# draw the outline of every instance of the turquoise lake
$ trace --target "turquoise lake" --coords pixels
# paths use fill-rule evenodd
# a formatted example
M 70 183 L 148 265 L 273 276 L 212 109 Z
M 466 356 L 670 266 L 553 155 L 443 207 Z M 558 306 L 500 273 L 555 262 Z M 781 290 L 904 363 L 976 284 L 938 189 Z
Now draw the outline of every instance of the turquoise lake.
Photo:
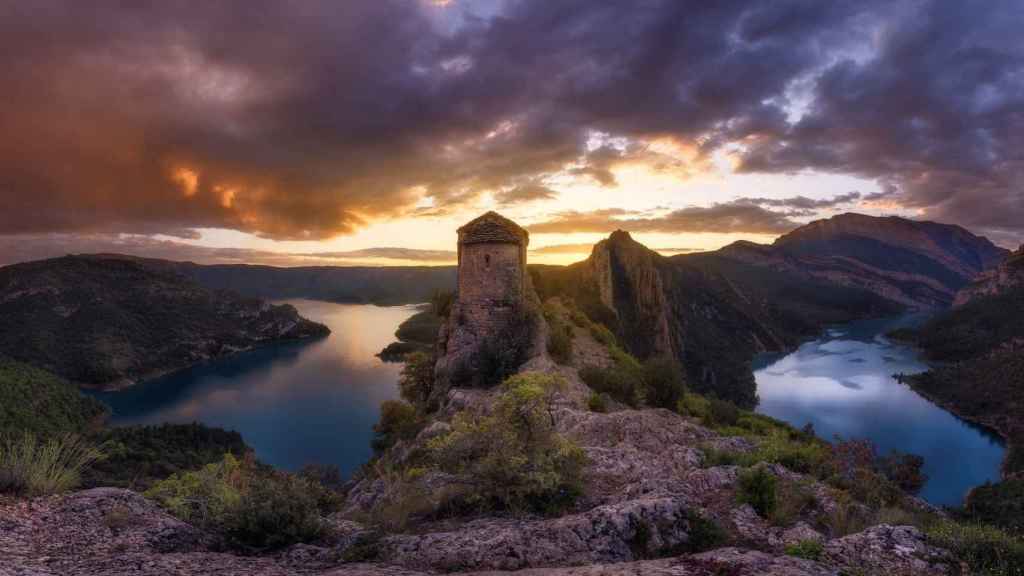
M 972 487 L 998 478 L 1005 447 L 999 438 L 989 431 L 963 421 L 926 400 L 894 378 L 897 373 L 910 374 L 927 370 L 914 349 L 888 340 L 883 334 L 893 329 L 920 321 L 920 317 L 904 317 L 862 321 L 828 329 L 822 337 L 804 344 L 791 353 L 783 355 L 763 355 L 756 360 L 754 367 L 760 401 L 757 411 L 800 427 L 810 422 L 820 437 L 830 440 L 837 436 L 844 438 L 867 438 L 873 441 L 882 455 L 894 449 L 919 455 L 925 458 L 924 471 L 930 478 L 919 495 L 935 505 L 959 505 Z
M 119 425 L 197 422 L 238 431 L 262 461 L 292 471 L 312 462 L 336 464 L 347 477 L 371 456 L 372 431 L 382 401 L 398 397 L 397 381 L 401 365 L 383 362 L 374 355 L 394 339 L 394 332 L 400 323 L 418 311 L 416 306 L 381 307 L 300 300 L 289 300 L 303 316 L 327 324 L 333 332 L 328 337 L 313 341 L 274 345 L 211 362 L 155 379 L 122 391 L 93 393 L 113 409 L 112 424 Z

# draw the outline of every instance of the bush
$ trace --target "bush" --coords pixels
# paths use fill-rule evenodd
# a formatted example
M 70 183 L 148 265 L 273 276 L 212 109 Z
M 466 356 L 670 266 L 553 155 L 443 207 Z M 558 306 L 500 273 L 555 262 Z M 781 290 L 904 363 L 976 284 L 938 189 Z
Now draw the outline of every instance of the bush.
M 274 470 L 257 464 L 250 458 L 239 460 L 227 454 L 221 462 L 210 464 L 197 471 L 178 473 L 156 484 L 146 494 L 175 516 L 198 527 L 225 535 L 232 546 L 243 548 L 274 549 L 300 542 L 309 542 L 319 537 L 322 530 L 321 515 L 333 511 L 337 500 L 325 498 L 323 487 L 298 476 Z M 324 507 L 324 502 L 332 502 L 331 506 Z
M 994 484 L 988 483 L 973 489 L 967 498 L 963 514 L 971 521 L 992 524 L 1013 534 L 1020 535 L 1024 534 L 1024 477 L 1015 476 Z
M 559 322 L 549 322 L 549 331 L 547 343 L 547 350 L 552 359 L 559 364 L 566 365 L 571 364 L 573 353 L 573 331 L 570 325 Z
M 816 561 L 820 559 L 824 550 L 821 543 L 813 540 L 804 540 L 786 547 L 785 553 L 790 556 Z
M 373 427 L 374 435 L 372 446 L 375 453 L 380 454 L 384 452 L 400 440 L 409 440 L 415 437 L 421 428 L 423 423 L 414 406 L 405 402 L 393 400 L 387 400 L 382 403 L 380 420 Z
M 647 402 L 650 406 L 664 408 L 677 411 L 679 402 L 683 397 L 686 391 L 685 383 L 681 368 L 676 361 L 668 357 L 659 357 L 647 360 L 643 366 L 643 379 L 646 390 L 645 394 Z
M 741 503 L 750 504 L 762 518 L 769 518 L 775 510 L 776 504 L 776 477 L 763 468 L 741 471 L 739 478 L 737 500 Z
M 468 504 L 481 509 L 492 508 L 553 513 L 571 506 L 582 490 L 582 475 L 586 460 L 583 450 L 555 432 L 551 404 L 554 394 L 565 385 L 559 376 L 536 373 L 525 373 L 514 376 L 505 382 L 492 414 L 484 416 L 467 412 L 460 413 L 452 420 L 452 432 L 429 441 L 429 449 L 436 466 L 446 472 L 461 476 L 472 489 L 466 496 Z
M 434 368 L 435 364 L 433 356 L 420 352 L 414 352 L 405 356 L 405 363 L 400 374 L 399 381 L 400 394 L 403 399 L 423 411 L 427 409 L 427 405 L 434 383 Z
M 921 471 L 925 461 L 921 456 L 899 452 L 894 450 L 887 456 L 877 460 L 876 465 L 880 472 L 903 491 L 913 494 L 919 492 L 927 480 L 927 476 Z
M 536 327 L 532 315 L 522 314 L 511 320 L 506 329 L 487 339 L 481 344 L 478 354 L 478 370 L 469 369 L 453 375 L 454 382 L 466 385 L 489 387 L 496 385 L 513 375 L 526 360 L 535 334 Z
M 681 414 L 691 416 L 697 418 L 703 422 L 709 419 L 710 415 L 710 401 L 702 395 L 686 392 L 677 405 L 677 411 Z
M 67 435 L 41 440 L 31 433 L 24 433 L 20 439 L 8 439 L 0 443 L 0 492 L 37 496 L 63 492 L 78 486 L 84 469 L 102 457 L 102 452 L 90 443 L 75 435 Z
M 1024 541 L 990 526 L 957 523 L 946 519 L 933 524 L 925 532 L 929 540 L 933 545 L 949 550 L 954 556 L 968 565 L 973 573 L 1014 576 L 1024 575 Z
M 300 542 L 308 542 L 318 538 L 322 530 L 319 502 L 317 496 L 320 492 L 309 482 L 297 476 L 280 472 L 270 472 L 252 477 L 249 482 L 229 520 L 229 535 L 242 544 L 261 549 L 276 549 Z
M 684 552 L 694 554 L 709 551 L 723 546 L 729 539 L 728 533 L 720 526 L 712 520 L 698 514 L 688 515 L 688 538 Z
M 633 407 L 641 405 L 645 399 L 644 371 L 642 365 L 631 355 L 614 346 L 610 351 L 613 363 L 607 367 L 587 366 L 579 371 L 580 377 L 592 390 L 607 394 L 616 400 Z
M 727 427 L 736 425 L 739 420 L 740 412 L 738 407 L 731 402 L 714 397 L 709 399 L 708 421 L 706 423 L 713 428 Z
M 588 399 L 588 407 L 591 411 L 599 413 L 605 413 L 608 411 L 607 396 L 604 394 L 592 392 Z

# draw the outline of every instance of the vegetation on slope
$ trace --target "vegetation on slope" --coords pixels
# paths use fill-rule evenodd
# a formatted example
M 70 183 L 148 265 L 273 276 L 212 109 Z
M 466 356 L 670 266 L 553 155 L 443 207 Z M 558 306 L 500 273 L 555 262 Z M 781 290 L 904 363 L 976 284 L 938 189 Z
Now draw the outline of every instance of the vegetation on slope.
M 102 403 L 79 392 L 75 386 L 46 371 L 0 356 L 0 438 L 19 436 L 28 433 L 44 438 L 68 434 L 82 434 L 100 427 L 109 411 Z
M 226 453 L 240 458 L 250 450 L 239 433 L 206 426 L 198 423 L 185 424 L 164 424 L 156 426 L 138 426 L 109 428 L 96 435 L 95 441 L 103 445 L 105 457 L 85 471 L 82 482 L 87 486 L 114 486 L 143 491 L 160 481 L 176 473 L 199 469 L 206 465 L 220 461 Z
M 336 510 L 341 498 L 310 478 L 275 470 L 257 463 L 250 457 L 238 459 L 228 453 L 220 462 L 206 465 L 201 470 L 177 473 L 155 485 L 145 493 L 178 518 L 224 536 L 230 545 L 247 550 L 275 549 L 299 542 L 310 542 L 320 537 L 324 528 L 322 516 Z

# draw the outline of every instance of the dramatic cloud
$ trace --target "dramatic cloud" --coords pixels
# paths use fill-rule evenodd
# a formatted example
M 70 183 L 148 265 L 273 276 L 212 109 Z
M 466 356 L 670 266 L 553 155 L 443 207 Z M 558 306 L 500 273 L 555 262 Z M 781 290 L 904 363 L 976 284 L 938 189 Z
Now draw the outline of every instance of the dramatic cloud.
M 861 199 L 862 195 L 856 191 L 825 199 L 813 199 L 803 196 L 798 196 L 778 199 L 766 198 L 739 198 L 734 203 L 746 203 L 776 208 L 786 208 L 798 211 L 812 211 L 827 208 L 833 208 L 845 204 L 849 204 Z
M 684 233 L 734 233 L 741 232 L 763 234 L 783 234 L 800 225 L 784 214 L 767 210 L 755 204 L 740 201 L 716 204 L 710 207 L 692 207 L 676 210 L 659 217 L 637 217 L 626 211 L 612 210 L 585 212 L 570 211 L 557 214 L 555 218 L 529 226 L 529 231 L 536 234 L 585 232 L 596 233 L 608 233 L 618 229 L 635 232 Z
M 376 218 L 445 213 L 489 193 L 503 205 L 553 199 L 552 179 L 568 175 L 615 187 L 617 165 L 635 163 L 682 176 L 699 173 L 724 154 L 746 172 L 790 173 L 809 170 L 865 176 L 894 191 L 885 200 L 1012 239 L 1024 233 L 1024 9 L 1017 0 L 959 3 L 939 0 L 836 2 L 805 0 L 708 2 L 589 0 L 441 3 L 424 0 L 137 2 L 54 0 L 0 2 L 0 234 L 126 232 L 194 237 L 196 228 L 230 228 L 279 239 L 318 239 L 356 231 Z M 776 233 L 793 227 L 789 217 L 768 208 L 813 211 L 825 207 L 805 198 L 802 206 L 748 200 L 680 210 L 662 218 L 624 218 L 630 225 L 658 231 L 708 230 Z M 577 228 L 605 230 L 626 215 L 584 213 L 573 216 Z M 563 214 L 539 227 L 570 229 Z

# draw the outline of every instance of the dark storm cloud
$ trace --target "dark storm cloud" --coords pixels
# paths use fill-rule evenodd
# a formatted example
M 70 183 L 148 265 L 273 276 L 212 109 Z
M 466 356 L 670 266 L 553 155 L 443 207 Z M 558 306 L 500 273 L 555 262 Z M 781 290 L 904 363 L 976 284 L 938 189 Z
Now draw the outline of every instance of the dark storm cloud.
M 799 211 L 812 211 L 827 208 L 833 208 L 841 205 L 853 203 L 862 197 L 859 192 L 855 191 L 826 199 L 814 199 L 803 196 L 798 196 L 778 199 L 766 198 L 742 198 L 735 200 L 735 203 L 746 203 L 776 208 L 786 208 Z
M 1024 44 L 1020 40 L 1024 22 L 1024 4 L 1013 0 L 979 3 L 925 2 L 905 17 L 882 30 L 876 55 L 862 62 L 846 59 L 827 68 L 814 84 L 809 111 L 796 124 L 777 137 L 755 144 L 746 155 L 743 168 L 750 171 L 781 171 L 809 168 L 868 176 L 888 185 L 884 197 L 910 207 L 924 209 L 926 217 L 957 222 L 999 235 L 1011 233 L 1019 239 L 1024 228 L 1024 86 Z
M 197 227 L 228 227 L 276 238 L 322 238 L 353 231 L 372 218 L 416 213 L 422 195 L 434 197 L 432 213 L 444 213 L 489 191 L 504 203 L 550 198 L 544 177 L 566 172 L 587 176 L 608 187 L 616 183 L 610 168 L 620 161 L 666 162 L 644 151 L 638 142 L 666 136 L 696 148 L 699 162 L 723 146 L 738 144 L 744 171 L 783 172 L 812 169 L 864 175 L 899 189 L 898 199 L 933 216 L 1017 234 L 1024 219 L 1021 197 L 1024 116 L 1019 31 L 1024 23 L 1019 3 L 742 1 L 512 1 L 478 16 L 418 0 L 180 2 L 0 2 L 0 234 L 110 231 L 188 235 Z M 785 229 L 792 223 L 759 205 L 732 203 L 703 208 L 714 227 L 747 232 Z M 626 144 L 592 146 L 595 133 L 626 140 Z M 803 105 L 807 112 L 793 125 L 790 113 Z M 732 220 L 713 216 L 728 209 L 738 215 Z M 744 231 L 726 222 L 751 223 Z M 697 212 L 680 216 L 697 223 Z
M 709 207 L 690 207 L 673 211 L 658 217 L 645 217 L 622 211 L 602 211 L 584 212 L 570 211 L 557 214 L 550 220 L 529 226 L 529 231 L 536 234 L 585 232 L 594 233 L 607 233 L 619 229 L 636 232 L 681 233 L 737 233 L 778 234 L 787 232 L 800 225 L 784 214 L 768 210 L 757 205 L 742 201 L 716 204 Z

